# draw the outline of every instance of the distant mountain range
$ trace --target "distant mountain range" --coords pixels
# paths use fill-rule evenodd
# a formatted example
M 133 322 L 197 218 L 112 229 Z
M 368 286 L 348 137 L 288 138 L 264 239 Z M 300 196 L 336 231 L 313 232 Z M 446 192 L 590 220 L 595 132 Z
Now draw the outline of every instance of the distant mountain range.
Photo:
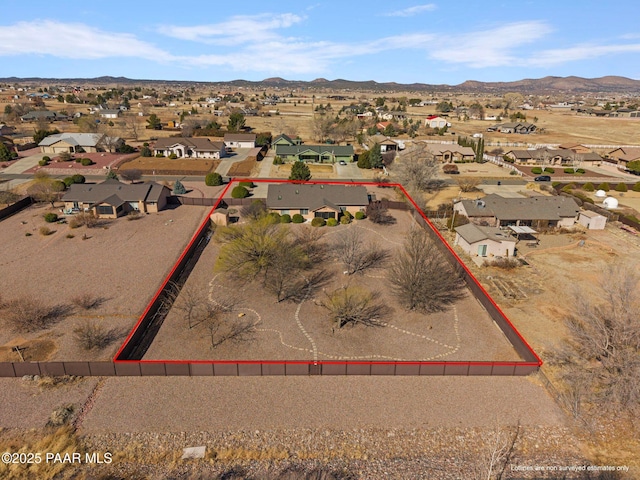
M 551 93 L 640 93 L 640 81 L 618 76 L 608 76 L 592 79 L 573 76 L 565 77 L 548 76 L 540 79 L 526 79 L 509 82 L 482 82 L 470 80 L 458 85 L 428 84 L 423 83 L 403 84 L 392 82 L 380 83 L 373 81 L 354 81 L 342 79 L 330 80 L 320 78 L 310 81 L 287 80 L 279 77 L 268 78 L 260 81 L 237 80 L 222 82 L 179 81 L 163 80 L 139 80 L 122 77 L 103 76 L 95 78 L 20 78 L 14 77 L 0 78 L 0 83 L 18 84 L 33 83 L 49 83 L 71 85 L 94 84 L 106 85 L 149 84 L 194 85 L 207 85 L 225 87 L 239 87 L 252 88 L 277 87 L 283 89 L 294 89 L 359 91 L 450 92 L 502 93 L 509 92 L 519 92 L 528 94 Z

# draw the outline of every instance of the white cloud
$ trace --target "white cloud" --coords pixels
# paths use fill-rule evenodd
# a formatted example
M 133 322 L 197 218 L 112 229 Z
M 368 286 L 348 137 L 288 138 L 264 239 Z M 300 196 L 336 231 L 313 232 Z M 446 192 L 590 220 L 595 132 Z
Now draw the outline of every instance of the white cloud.
M 179 39 L 223 46 L 234 46 L 245 43 L 256 42 L 262 42 L 280 38 L 277 30 L 288 28 L 303 21 L 304 17 L 293 14 L 287 13 L 278 15 L 264 14 L 249 16 L 235 16 L 221 23 L 191 26 L 162 26 L 157 30 L 160 34 Z
M 538 21 L 527 21 L 508 24 L 496 28 L 459 35 L 449 35 L 443 36 L 434 44 L 435 48 L 431 49 L 429 53 L 430 58 L 453 64 L 463 64 L 473 68 L 479 68 L 505 66 L 516 66 L 521 65 L 523 61 L 516 52 L 521 47 L 532 43 L 549 34 L 552 30 L 546 23 Z
M 78 23 L 65 23 L 49 20 L 37 20 L 26 22 L 20 22 L 10 26 L 0 26 L 0 56 L 29 54 L 42 55 L 51 55 L 56 57 L 74 59 L 97 59 L 111 57 L 132 57 L 143 58 L 158 61 L 172 59 L 168 53 L 148 43 L 138 40 L 133 34 L 107 32 Z
M 541 67 L 553 66 L 570 62 L 597 58 L 608 55 L 628 53 L 640 53 L 640 44 L 620 44 L 618 45 L 582 45 L 565 48 L 544 50 L 533 55 L 527 62 L 528 66 Z
M 424 12 L 436 10 L 437 6 L 431 2 L 430 4 L 424 4 L 411 7 L 400 10 L 395 11 L 384 14 L 384 16 L 397 17 L 408 17 L 417 15 Z

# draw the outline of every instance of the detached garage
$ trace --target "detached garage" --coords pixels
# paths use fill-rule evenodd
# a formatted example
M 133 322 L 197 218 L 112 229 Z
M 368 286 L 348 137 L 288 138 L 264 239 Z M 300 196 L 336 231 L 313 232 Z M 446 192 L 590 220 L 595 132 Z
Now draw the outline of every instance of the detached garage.
M 601 230 L 605 228 L 607 219 L 606 217 L 595 212 L 591 211 L 580 211 L 578 219 L 578 223 L 584 226 L 588 229 L 592 230 Z
M 484 257 L 491 256 L 498 256 L 509 257 L 513 256 L 516 243 L 517 240 L 505 233 L 500 228 L 479 226 L 471 223 L 454 228 L 456 232 L 455 244 L 460 246 L 468 255 Z

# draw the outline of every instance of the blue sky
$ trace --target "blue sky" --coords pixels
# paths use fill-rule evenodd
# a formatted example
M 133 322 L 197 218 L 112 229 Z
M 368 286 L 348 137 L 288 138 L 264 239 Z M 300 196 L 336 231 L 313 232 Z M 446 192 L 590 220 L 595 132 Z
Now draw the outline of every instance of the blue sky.
M 466 80 L 509 81 L 550 75 L 596 77 L 615 74 L 640 80 L 640 36 L 636 26 L 640 5 L 635 1 L 522 1 L 518 2 L 440 1 L 426 2 L 401 0 L 356 2 L 343 1 L 207 2 L 196 0 L 173 3 L 124 1 L 31 1 L 3 0 L 0 17 L 0 77 L 90 77 L 109 75 L 141 79 L 220 81 L 238 79 L 257 80 L 277 76 L 288 79 L 311 80 L 315 78 L 456 84 Z

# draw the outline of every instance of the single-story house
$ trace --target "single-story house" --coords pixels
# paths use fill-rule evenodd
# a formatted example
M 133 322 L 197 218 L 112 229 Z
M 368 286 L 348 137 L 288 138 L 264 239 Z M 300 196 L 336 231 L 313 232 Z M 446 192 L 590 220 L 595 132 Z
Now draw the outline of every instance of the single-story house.
M 525 122 L 508 122 L 506 123 L 498 124 L 487 128 L 487 131 L 492 132 L 497 131 L 501 133 L 512 134 L 512 133 L 519 134 L 529 134 L 535 132 L 537 127 L 533 124 Z
M 100 117 L 102 118 L 115 119 L 119 118 L 121 111 L 120 109 L 103 109 L 98 111 Z
M 576 153 L 581 153 L 585 154 L 587 153 L 591 153 L 591 150 L 587 147 L 583 145 L 572 142 L 569 142 L 561 144 L 557 148 L 562 149 L 570 150 Z
M 62 198 L 65 205 L 64 209 L 65 213 L 92 212 L 99 218 L 116 218 L 132 211 L 138 211 L 144 213 L 155 213 L 164 209 L 167 203 L 167 199 L 171 194 L 170 190 L 165 186 L 152 182 L 132 184 L 126 184 L 114 179 L 109 179 L 99 184 L 72 184 Z
M 605 228 L 607 219 L 605 216 L 601 215 L 596 212 L 588 210 L 580 212 L 578 219 L 578 223 L 584 226 L 588 229 L 601 230 Z
M 266 203 L 267 208 L 280 214 L 287 214 L 292 215 L 299 214 L 310 220 L 316 217 L 339 219 L 343 212 L 347 211 L 353 215 L 359 211 L 364 211 L 369 204 L 370 198 L 365 187 L 356 185 L 295 184 L 288 183 L 270 184 L 268 188 Z
M 28 113 L 20 117 L 22 122 L 36 121 L 42 119 L 52 122 L 62 120 L 66 120 L 67 116 L 61 114 L 56 112 L 44 110 L 37 110 Z
M 230 148 L 255 148 L 256 134 L 234 133 L 226 133 L 224 136 L 224 141 L 225 147 Z
M 277 145 L 275 155 L 284 160 L 312 162 L 313 163 L 333 163 L 341 161 L 352 162 L 354 157 L 354 151 L 353 146 L 349 145 L 345 146 L 332 145 L 296 145 L 292 146 L 284 145 Z
M 271 148 L 275 148 L 278 145 L 286 145 L 290 146 L 302 144 L 302 140 L 298 137 L 294 139 L 285 134 L 281 134 L 272 139 Z
M 435 128 L 439 128 L 450 127 L 451 125 L 447 120 L 447 119 L 440 116 L 434 115 L 429 115 L 425 120 L 425 127 Z
M 570 165 L 578 163 L 587 162 L 594 164 L 599 164 L 603 160 L 597 153 L 589 151 L 582 154 L 570 149 L 561 148 L 553 149 L 545 147 L 546 148 L 523 150 L 510 150 L 503 155 L 513 160 L 515 164 L 528 165 Z
M 402 121 L 406 119 L 407 117 L 405 112 L 394 111 L 392 112 L 383 112 L 378 114 L 378 117 L 384 120 L 389 120 Z
M 180 158 L 213 158 L 218 159 L 226 156 L 226 149 L 223 142 L 213 142 L 207 138 L 201 137 L 169 137 L 158 139 L 153 147 L 153 151 L 154 155 L 161 154 L 167 157 L 173 154 Z
M 632 161 L 640 160 L 640 148 L 636 147 L 629 148 L 627 147 L 620 147 L 608 153 L 608 158 L 606 161 L 617 164 L 619 168 L 620 167 L 625 168 L 628 163 Z
M 461 162 L 470 161 L 474 161 L 476 155 L 471 147 L 466 147 L 456 144 L 450 144 L 442 143 L 440 144 L 426 143 L 427 150 L 433 154 L 436 160 L 445 163 L 451 163 L 455 161 Z
M 490 194 L 480 199 L 474 200 L 464 200 L 454 203 L 454 210 L 457 214 L 467 216 L 472 223 L 479 225 L 498 227 L 511 226 L 527 226 L 535 228 L 560 227 L 571 227 L 576 223 L 580 209 L 572 198 L 564 196 L 538 196 L 523 198 L 506 198 L 496 194 Z
M 3 136 L 11 135 L 15 133 L 15 127 L 12 127 L 5 124 L 0 124 L 0 135 Z
M 479 226 L 472 223 L 469 223 L 455 228 L 456 234 L 454 245 L 457 245 L 470 256 L 482 256 L 480 257 L 494 256 L 513 257 L 516 243 L 516 239 L 498 228 L 494 227 Z
M 47 136 L 39 143 L 42 153 L 59 154 L 64 152 L 75 153 L 93 153 L 101 151 L 105 151 L 106 147 L 113 149 L 118 143 L 122 143 L 122 139 L 112 138 L 108 138 L 105 134 L 93 133 L 60 133 Z
M 381 153 L 384 153 L 394 151 L 398 151 L 399 149 L 398 143 L 388 137 L 381 135 L 377 134 L 368 138 L 367 142 L 368 148 L 373 148 L 376 144 L 380 145 L 380 149 Z

